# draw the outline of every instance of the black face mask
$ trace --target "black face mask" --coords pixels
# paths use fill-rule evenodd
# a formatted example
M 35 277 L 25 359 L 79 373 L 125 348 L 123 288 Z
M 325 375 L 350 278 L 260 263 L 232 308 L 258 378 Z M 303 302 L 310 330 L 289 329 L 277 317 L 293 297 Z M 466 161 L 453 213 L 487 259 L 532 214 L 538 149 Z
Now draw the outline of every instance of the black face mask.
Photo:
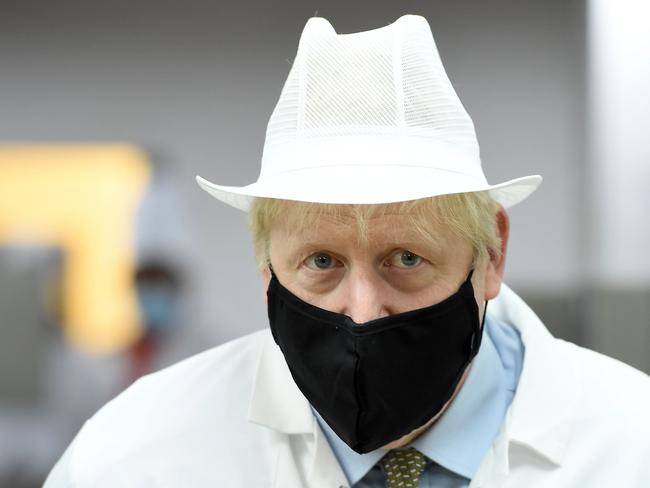
M 283 354 L 295 382 L 307 399 L 339 437 L 357 453 L 366 453 L 396 440 L 423 425 L 436 415 L 452 396 L 464 372 L 479 350 L 484 323 L 479 323 L 478 310 L 471 281 L 472 271 L 456 293 L 434 305 L 357 324 L 349 316 L 325 310 L 305 302 L 283 287 L 271 270 L 272 276 L 268 290 L 268 313 L 272 334 Z

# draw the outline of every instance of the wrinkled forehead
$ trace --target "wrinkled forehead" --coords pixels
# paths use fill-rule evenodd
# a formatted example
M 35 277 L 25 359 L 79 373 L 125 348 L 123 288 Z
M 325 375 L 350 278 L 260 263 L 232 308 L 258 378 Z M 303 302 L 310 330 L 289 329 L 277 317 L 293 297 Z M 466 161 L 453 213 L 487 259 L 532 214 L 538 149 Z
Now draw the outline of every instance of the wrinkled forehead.
M 419 240 L 431 243 L 437 241 L 441 244 L 449 230 L 438 219 L 435 211 L 430 208 L 424 208 L 416 202 L 403 202 L 374 205 L 342 205 L 290 202 L 285 205 L 274 226 L 291 243 L 335 240 L 339 239 L 354 240 L 357 245 L 366 246 L 377 240 L 414 242 Z

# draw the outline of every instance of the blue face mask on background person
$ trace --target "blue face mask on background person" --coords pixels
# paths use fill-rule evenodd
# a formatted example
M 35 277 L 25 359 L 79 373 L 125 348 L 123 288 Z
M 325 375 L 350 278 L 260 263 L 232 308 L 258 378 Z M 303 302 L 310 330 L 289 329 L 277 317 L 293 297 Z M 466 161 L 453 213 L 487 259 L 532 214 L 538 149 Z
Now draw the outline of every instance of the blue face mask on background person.
M 138 291 L 138 301 L 143 315 L 144 325 L 150 330 L 158 332 L 162 332 L 172 328 L 174 324 L 175 316 L 175 298 L 173 293 L 164 286 L 147 285 L 141 287 Z
M 400 438 L 426 423 L 438 413 L 452 396 L 463 374 L 479 350 L 485 317 L 479 322 L 478 309 L 471 282 L 472 270 L 457 292 L 437 304 L 357 324 L 348 316 L 323 309 L 303 301 L 282 286 L 271 269 L 272 276 L 267 292 L 270 327 L 275 341 L 281 349 L 293 378 L 300 390 L 337 435 L 357 453 L 367 453 Z

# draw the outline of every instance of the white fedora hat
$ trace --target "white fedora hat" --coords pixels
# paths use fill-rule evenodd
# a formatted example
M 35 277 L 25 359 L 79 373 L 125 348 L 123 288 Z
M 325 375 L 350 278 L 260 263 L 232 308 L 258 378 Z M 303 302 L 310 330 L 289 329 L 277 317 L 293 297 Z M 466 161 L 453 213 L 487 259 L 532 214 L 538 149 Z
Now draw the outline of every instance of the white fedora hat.
M 375 204 L 396 202 L 454 193 L 486 191 L 506 208 L 523 200 L 537 188 L 542 179 L 539 175 L 525 176 L 494 185 L 488 184 L 482 169 L 474 125 L 455 92 L 445 72 L 428 23 L 423 16 L 404 15 L 391 24 L 377 29 L 347 34 L 337 34 L 326 19 L 318 17 L 309 18 L 301 34 L 297 53 L 277 104 L 268 122 L 259 178 L 256 182 L 242 187 L 217 185 L 197 175 L 197 183 L 211 195 L 231 206 L 246 211 L 255 196 L 322 203 Z

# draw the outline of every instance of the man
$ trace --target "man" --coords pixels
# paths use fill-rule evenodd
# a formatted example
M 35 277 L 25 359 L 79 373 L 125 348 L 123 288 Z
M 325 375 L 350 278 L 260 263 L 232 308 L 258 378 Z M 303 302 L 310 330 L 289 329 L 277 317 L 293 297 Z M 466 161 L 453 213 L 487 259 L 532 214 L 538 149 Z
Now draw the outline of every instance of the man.
M 47 479 L 46 486 L 105 487 L 133 486 L 306 487 L 504 487 L 647 486 L 650 481 L 650 380 L 644 374 L 617 361 L 552 337 L 534 313 L 502 282 L 509 229 L 506 208 L 522 201 L 542 180 L 533 175 L 490 186 L 482 172 L 473 125 L 445 74 L 426 19 L 408 14 L 386 27 L 339 36 L 324 18 L 310 18 L 303 30 L 294 64 L 268 125 L 259 181 L 242 188 L 217 185 L 198 177 L 199 184 L 219 200 L 248 212 L 258 264 L 265 283 L 270 328 L 206 351 L 140 380 L 88 420 Z

